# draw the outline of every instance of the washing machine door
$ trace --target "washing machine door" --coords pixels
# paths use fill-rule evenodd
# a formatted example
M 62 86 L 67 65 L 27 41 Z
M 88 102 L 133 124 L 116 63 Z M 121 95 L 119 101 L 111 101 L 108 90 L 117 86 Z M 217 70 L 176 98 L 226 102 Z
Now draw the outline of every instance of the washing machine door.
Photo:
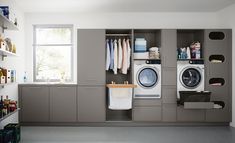
M 138 73 L 137 78 L 138 84 L 142 87 L 147 88 L 151 88 L 155 87 L 158 82 L 159 76 L 158 77 L 158 72 L 154 69 L 149 67 L 145 67 L 145 68 L 140 69 Z
M 186 88 L 193 89 L 199 86 L 201 82 L 201 77 L 202 79 L 201 72 L 196 68 L 192 68 L 192 67 L 190 68 L 186 68 L 186 69 L 182 71 L 181 75 L 181 79 L 182 85 L 186 87 Z

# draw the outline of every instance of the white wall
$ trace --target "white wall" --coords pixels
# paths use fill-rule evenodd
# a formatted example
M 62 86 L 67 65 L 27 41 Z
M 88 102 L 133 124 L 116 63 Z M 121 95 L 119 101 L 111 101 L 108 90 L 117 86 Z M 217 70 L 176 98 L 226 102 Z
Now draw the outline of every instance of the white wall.
M 9 5 L 15 12 L 18 20 L 19 30 L 20 31 L 9 31 L 7 29 L 4 33 L 5 37 L 9 37 L 16 45 L 16 50 L 18 57 L 6 57 L 4 61 L 0 60 L 0 66 L 3 67 L 11 69 L 15 69 L 17 73 L 17 83 L 22 82 L 22 77 L 25 67 L 25 59 L 24 61 L 25 53 L 25 48 L 24 43 L 25 45 L 24 36 L 24 14 L 18 7 L 15 3 L 14 0 L 0 0 L 0 4 L 3 5 Z M 8 95 L 10 99 L 17 100 L 18 100 L 18 84 L 11 84 L 13 85 L 8 85 L 4 87 L 5 88 L 0 87 L 0 95 Z M 0 128 L 1 128 L 5 125 L 11 122 L 18 122 L 18 114 L 14 114 L 14 115 L 1 122 L 0 123 Z M 1 27 L 0 29 L 1 31 Z
M 26 61 L 27 61 L 26 65 L 26 69 L 29 81 L 33 81 L 33 53 L 32 44 L 33 33 L 32 29 L 34 24 L 74 24 L 74 44 L 76 49 L 76 39 L 77 39 L 76 34 L 76 29 L 81 28 L 101 28 L 105 29 L 112 28 L 210 28 L 214 27 L 214 28 L 218 27 L 217 17 L 215 13 L 42 13 L 25 13 L 26 40 Z M 76 50 L 75 48 L 74 52 L 75 56 L 75 65 L 74 69 L 76 70 Z M 76 81 L 76 74 L 75 79 Z
M 235 4 L 233 5 L 232 5 L 218 12 L 219 24 L 222 26 L 220 27 L 232 28 L 233 32 L 233 36 L 232 41 L 233 42 L 232 49 L 232 71 L 233 75 L 232 80 L 233 86 L 232 84 L 233 89 L 232 94 L 233 95 L 232 102 L 232 121 L 231 126 L 235 127 L 235 83 L 234 85 L 235 81 L 235 75 L 234 77 L 235 69 L 235 64 L 234 66 L 235 60 L 235 43 L 234 45 L 235 41 L 235 14 L 234 16 L 235 10 Z

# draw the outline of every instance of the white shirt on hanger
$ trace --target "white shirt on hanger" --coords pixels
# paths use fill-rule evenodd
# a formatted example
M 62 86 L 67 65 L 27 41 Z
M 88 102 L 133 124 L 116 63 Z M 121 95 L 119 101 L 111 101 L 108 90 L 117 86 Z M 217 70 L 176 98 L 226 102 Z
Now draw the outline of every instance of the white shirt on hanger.
M 118 39 L 118 67 L 117 65 L 118 69 L 121 69 L 122 67 L 123 53 L 121 41 L 121 39 Z
M 114 69 L 113 67 L 114 74 L 117 74 L 118 58 L 118 50 L 117 41 L 115 38 L 114 42 L 114 46 L 113 44 L 114 48 L 113 46 L 114 52 Z
M 109 41 L 107 38 L 106 43 L 106 69 L 108 72 L 110 65 L 110 52 Z

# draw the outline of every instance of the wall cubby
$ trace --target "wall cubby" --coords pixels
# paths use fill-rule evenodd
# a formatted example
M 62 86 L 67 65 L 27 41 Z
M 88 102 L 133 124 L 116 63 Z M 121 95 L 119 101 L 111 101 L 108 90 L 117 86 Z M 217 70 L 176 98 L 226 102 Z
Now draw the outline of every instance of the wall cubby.
M 106 88 L 106 121 L 128 121 L 132 120 L 132 110 L 112 110 L 108 108 L 109 103 L 108 88 Z M 128 81 L 128 83 L 132 83 L 132 73 L 131 75 L 132 68 L 132 64 L 130 65 L 130 69 L 128 69 L 127 74 L 124 74 L 119 71 L 121 70 L 118 70 L 117 74 L 114 74 L 113 70 L 110 70 L 106 71 L 106 84 L 110 84 L 112 81 L 116 83 L 117 84 L 122 84 L 126 81 Z M 133 43 L 132 33 L 132 29 L 109 29 L 107 30 L 106 31 L 106 39 L 118 40 L 119 39 L 123 40 L 124 39 L 128 39 L 130 40 L 131 54 L 133 49 L 132 43 Z M 130 55 L 132 56 L 132 54 Z M 130 58 L 132 59 L 132 57 Z M 129 62 L 131 63 L 133 62 Z
M 190 45 L 194 42 L 198 42 L 196 41 L 200 42 L 201 46 L 200 52 L 201 56 L 200 56 L 201 58 L 199 59 L 203 59 L 204 55 L 203 54 L 204 34 L 204 30 L 193 30 L 184 29 L 180 30 L 177 30 L 177 48 L 181 48 L 186 47 L 184 48 L 190 47 Z
M 212 55 L 209 57 L 209 61 L 212 63 L 223 63 L 225 61 L 225 57 L 222 55 Z
M 209 84 L 213 86 L 223 86 L 225 84 L 225 80 L 222 78 L 212 78 L 209 80 Z
M 137 29 L 139 30 L 134 30 L 134 41 L 137 38 L 144 38 L 147 42 L 147 50 L 152 47 L 156 47 L 160 48 L 161 46 L 161 30 L 157 30 L 153 29 L 155 30 L 147 29 Z
M 209 38 L 212 40 L 223 40 L 225 38 L 225 34 L 222 32 L 210 32 L 209 34 Z

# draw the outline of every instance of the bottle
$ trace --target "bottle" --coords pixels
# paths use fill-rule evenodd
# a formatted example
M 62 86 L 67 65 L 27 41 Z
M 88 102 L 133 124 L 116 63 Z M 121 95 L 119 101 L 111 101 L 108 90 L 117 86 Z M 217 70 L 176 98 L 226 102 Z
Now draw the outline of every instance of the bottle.
M 6 107 L 7 113 L 9 113 L 9 109 L 10 99 L 8 99 L 8 95 L 6 95 L 6 99 L 4 99 L 4 107 Z
M 26 70 L 24 73 L 24 77 L 23 78 L 24 82 L 27 82 Z
M 3 100 L 3 96 L 1 96 L 0 105 L 0 118 L 4 117 L 3 116 L 3 106 L 4 108 Z
M 187 47 L 187 59 L 191 59 L 191 54 L 190 49 L 191 48 Z

